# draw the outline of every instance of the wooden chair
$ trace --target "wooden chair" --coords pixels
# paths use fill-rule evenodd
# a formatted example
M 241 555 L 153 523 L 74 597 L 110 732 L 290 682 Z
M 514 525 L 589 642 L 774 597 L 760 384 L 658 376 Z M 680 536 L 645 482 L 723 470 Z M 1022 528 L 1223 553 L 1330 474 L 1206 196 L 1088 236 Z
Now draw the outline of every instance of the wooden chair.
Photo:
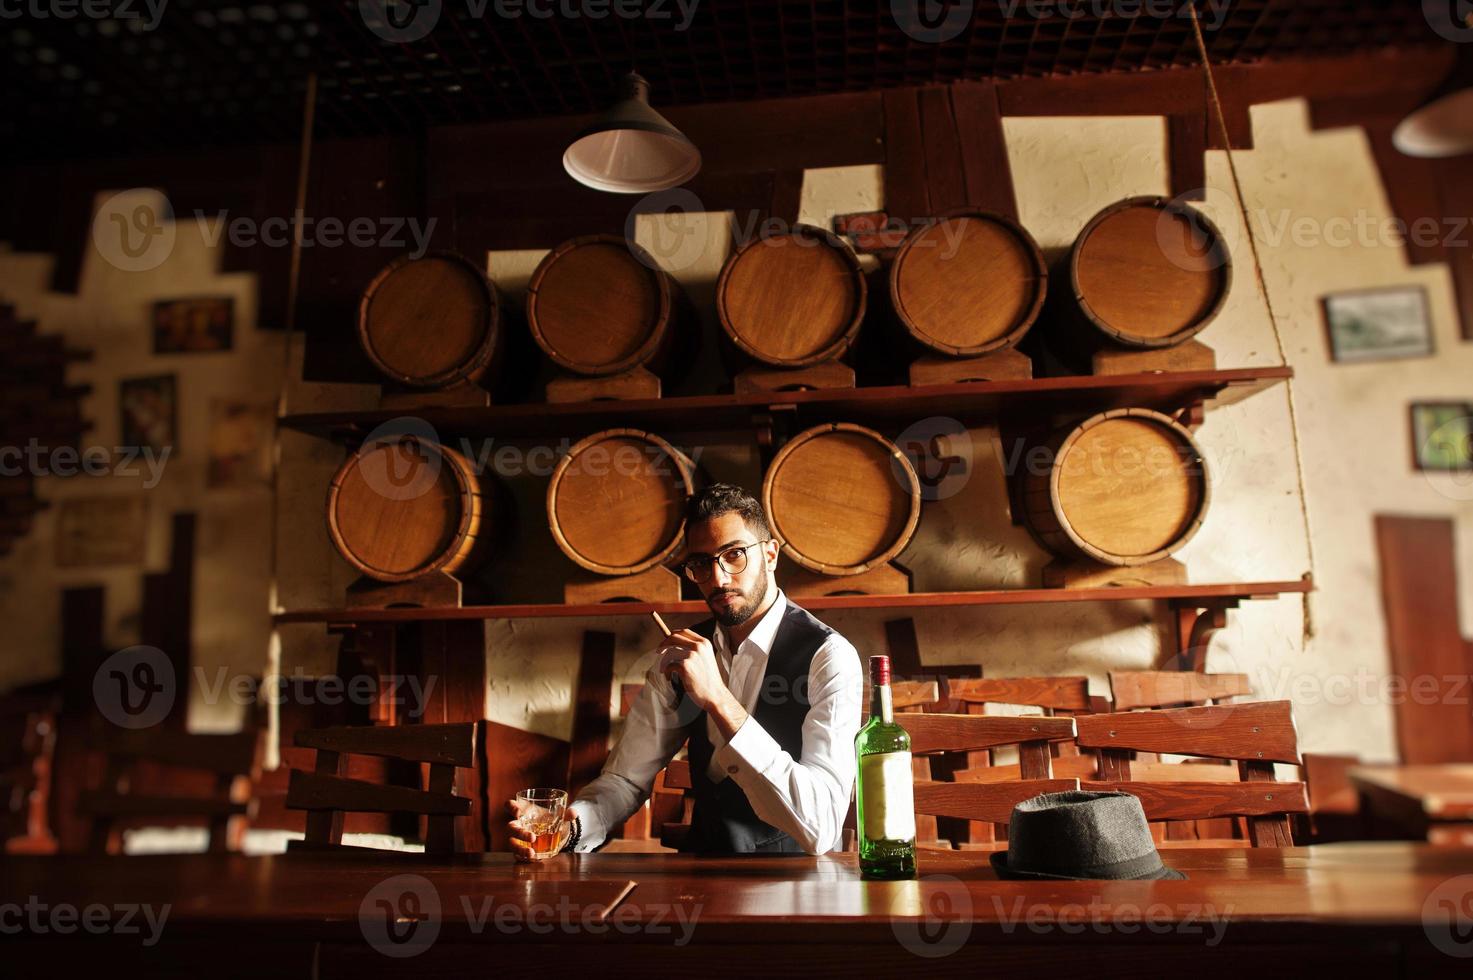
M 1367 839 L 1370 835 L 1360 808 L 1359 794 L 1348 776 L 1348 770 L 1362 762 L 1358 756 L 1303 753 L 1302 770 L 1309 798 L 1309 813 L 1300 823 L 1300 837 L 1314 843 Z
M 989 705 L 1002 704 L 1039 709 L 1044 717 L 1063 717 L 1089 713 L 1102 708 L 1101 700 L 1089 696 L 1087 677 L 1076 675 L 961 679 L 949 679 L 947 694 L 952 703 L 968 714 L 985 716 Z M 965 767 L 950 772 L 951 780 L 961 782 L 1005 782 L 1024 778 L 1017 763 L 998 764 L 992 751 L 968 752 Z M 1056 742 L 1050 746 L 1056 775 L 1062 778 L 1088 778 L 1093 776 L 1097 767 L 1092 757 L 1082 757 L 1073 742 Z M 966 846 L 980 844 L 988 847 L 1000 836 L 992 823 L 974 822 L 965 827 Z
M 306 840 L 290 842 L 289 849 L 345 848 L 371 851 L 342 844 L 344 812 L 411 814 L 426 817 L 425 848 L 428 853 L 446 854 L 458 851 L 455 818 L 471 813 L 471 799 L 454 795 L 455 769 L 474 767 L 478 723 L 388 726 L 356 726 L 298 730 L 294 740 L 298 747 L 316 749 L 314 772 L 292 769 L 285 806 L 307 811 Z M 428 769 L 425 788 L 387 785 L 342 776 L 345 754 L 373 756 L 421 764 Z
M 0 840 L 6 853 L 53 853 L 58 847 L 48 821 L 51 782 L 55 751 L 57 722 L 62 704 L 60 688 L 52 683 L 11 691 L 0 700 Z
M 1213 674 L 1191 671 L 1113 671 L 1108 674 L 1114 711 L 1168 708 L 1223 703 L 1237 696 L 1252 696 L 1252 688 L 1246 674 L 1226 673 Z
M 1233 673 L 1209 673 L 1193 671 L 1126 671 L 1109 673 L 1114 711 L 1170 708 L 1225 703 L 1235 697 L 1253 695 L 1248 675 Z M 1189 760 L 1206 766 L 1191 772 L 1183 772 L 1174 764 L 1161 763 L 1154 753 L 1138 754 L 1133 761 L 1135 779 L 1143 781 L 1167 781 L 1200 780 L 1234 782 L 1237 776 L 1231 765 L 1220 760 Z M 1210 841 L 1247 840 L 1237 819 L 1226 818 L 1206 821 L 1170 821 L 1153 825 L 1153 833 L 1162 841 Z
M 213 853 L 237 849 L 254 804 L 251 791 L 260 773 L 261 732 L 252 727 L 235 734 L 190 734 L 156 729 L 107 731 L 99 748 L 105 758 L 104 776 L 99 788 L 81 793 L 78 810 L 90 821 L 88 850 L 93 853 L 122 853 L 120 822 L 175 825 L 204 821 L 209 829 L 208 849 Z M 169 792 L 155 791 L 164 786 Z
M 1308 802 L 1303 782 L 1275 782 L 1274 763 L 1301 764 L 1289 701 L 1274 701 L 1082 716 L 1077 719 L 1079 746 L 1099 751 L 1100 779 L 1081 783 L 1086 790 L 1123 790 L 1140 798 L 1148 820 L 1199 820 L 1226 817 L 1245 817 L 1252 846 L 1289 846 L 1294 842 L 1290 815 L 1307 812 Z M 1131 753 L 1151 752 L 1237 761 L 1240 781 L 1186 780 L 1159 782 L 1135 779 Z
M 913 756 L 928 756 L 985 751 L 1004 746 L 1017 747 L 1019 778 L 982 781 L 917 781 L 914 788 L 916 814 L 961 819 L 990 826 L 1008 824 L 1014 805 L 1039 794 L 1080 788 L 1079 778 L 1056 778 L 1051 746 L 1076 736 L 1076 718 L 1062 717 L 917 713 L 905 715 L 901 722 L 911 735 Z

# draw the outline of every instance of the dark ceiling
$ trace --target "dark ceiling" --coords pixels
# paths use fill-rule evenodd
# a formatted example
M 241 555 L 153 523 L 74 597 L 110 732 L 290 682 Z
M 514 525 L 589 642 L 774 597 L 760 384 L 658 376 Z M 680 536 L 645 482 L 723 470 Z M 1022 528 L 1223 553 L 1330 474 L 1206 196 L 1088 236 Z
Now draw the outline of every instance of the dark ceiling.
M 0 139 L 14 160 L 87 158 L 299 138 L 305 77 L 315 69 L 320 80 L 316 135 L 325 138 L 414 131 L 425 125 L 591 111 L 605 103 L 619 74 L 632 66 L 650 79 L 656 105 L 803 95 L 975 78 L 1147 70 L 1198 63 L 1184 7 L 1167 16 L 1129 15 L 1131 9 L 1181 8 L 1181 0 L 873 0 L 869 3 L 803 0 L 402 0 L 386 27 L 376 13 L 383 0 L 250 3 L 209 0 L 9 0 L 5 9 L 33 12 L 0 22 L 0 59 L 6 84 Z M 1443 43 L 1414 0 L 1196 0 L 1215 63 L 1327 55 L 1380 47 Z M 956 35 L 936 42 L 914 21 L 903 27 L 894 10 L 919 5 L 949 12 L 936 31 Z M 418 39 L 388 40 L 396 23 L 409 33 L 435 25 Z M 97 20 L 80 14 L 89 3 L 117 13 Z

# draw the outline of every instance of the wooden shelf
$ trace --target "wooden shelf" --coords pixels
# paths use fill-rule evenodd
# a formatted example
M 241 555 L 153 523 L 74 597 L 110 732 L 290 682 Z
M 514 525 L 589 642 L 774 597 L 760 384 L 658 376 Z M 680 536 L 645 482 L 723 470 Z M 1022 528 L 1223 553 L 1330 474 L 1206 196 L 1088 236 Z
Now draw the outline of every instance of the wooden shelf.
M 790 391 L 554 404 L 532 403 L 475 408 L 427 407 L 413 413 L 445 435 L 506 438 L 552 436 L 578 437 L 611 426 L 629 426 L 664 432 L 728 431 L 751 428 L 754 414 L 786 412 L 801 426 L 839 419 L 878 426 L 936 415 L 951 417 L 965 424 L 983 424 L 1003 416 L 1045 412 L 1092 411 L 1123 407 L 1145 407 L 1169 411 L 1200 403 L 1230 404 L 1291 378 L 1291 367 L 1266 367 L 1211 371 L 1161 372 L 1108 376 L 1078 376 L 920 386 L 886 386 L 851 389 Z M 281 419 L 282 426 L 326 438 L 355 442 L 381 424 L 406 414 L 405 410 L 289 414 Z
M 1314 586 L 1308 575 L 1298 581 L 1077 589 L 1058 588 L 916 593 L 905 595 L 860 595 L 794 598 L 794 602 L 810 610 L 855 609 L 904 609 L 949 606 L 972 606 L 1155 600 L 1166 600 L 1187 609 L 1224 601 L 1272 598 L 1282 594 L 1309 592 Z M 474 620 L 648 615 L 652 611 L 670 614 L 710 615 L 707 605 L 700 600 L 661 603 L 631 602 L 574 605 L 558 604 L 485 605 L 451 608 L 311 609 L 283 612 L 273 616 L 275 623 L 343 623 L 408 622 L 430 620 Z

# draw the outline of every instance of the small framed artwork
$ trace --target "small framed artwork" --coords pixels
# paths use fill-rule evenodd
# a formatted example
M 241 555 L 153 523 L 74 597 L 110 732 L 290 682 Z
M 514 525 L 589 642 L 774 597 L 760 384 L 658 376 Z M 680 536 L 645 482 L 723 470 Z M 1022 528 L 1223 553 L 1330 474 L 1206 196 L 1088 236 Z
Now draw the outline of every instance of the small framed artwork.
M 130 448 L 149 448 L 160 452 L 176 444 L 177 403 L 175 374 L 120 380 L 119 395 L 122 446 Z
M 272 435 L 276 412 L 275 405 L 230 399 L 212 399 L 210 405 L 210 429 L 208 451 L 207 486 L 212 489 L 270 486 Z
M 232 346 L 233 326 L 233 297 L 207 297 L 162 301 L 155 303 L 153 309 L 153 344 L 155 354 L 192 353 L 204 353 L 230 350 Z
M 1473 404 L 1456 402 L 1429 402 L 1411 404 L 1412 442 L 1415 468 L 1425 471 L 1473 471 Z
M 1431 356 L 1434 352 L 1432 330 L 1426 292 L 1420 285 L 1344 292 L 1328 295 L 1322 299 L 1332 359 L 1343 364 L 1401 358 Z
M 140 496 L 114 496 L 65 498 L 59 502 L 56 529 L 56 560 L 59 567 L 79 567 L 126 564 L 139 565 L 144 557 L 146 522 L 146 500 Z

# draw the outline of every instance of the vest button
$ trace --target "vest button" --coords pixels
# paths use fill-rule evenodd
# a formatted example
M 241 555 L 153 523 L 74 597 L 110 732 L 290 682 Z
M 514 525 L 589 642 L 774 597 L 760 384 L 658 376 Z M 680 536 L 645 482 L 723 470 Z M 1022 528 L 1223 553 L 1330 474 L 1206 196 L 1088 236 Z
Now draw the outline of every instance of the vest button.
M 738 773 L 738 767 L 734 765 L 727 767 L 727 772 L 734 775 Z

